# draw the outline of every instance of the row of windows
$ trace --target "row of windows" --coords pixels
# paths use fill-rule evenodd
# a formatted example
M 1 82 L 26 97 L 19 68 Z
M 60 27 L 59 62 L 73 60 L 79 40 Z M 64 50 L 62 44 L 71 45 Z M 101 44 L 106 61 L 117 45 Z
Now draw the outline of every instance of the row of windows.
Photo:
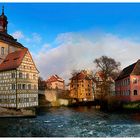
M 27 79 L 31 79 L 35 80 L 36 78 L 36 81 L 38 77 L 37 74 L 33 74 L 25 73 L 20 72 L 19 75 L 17 72 L 17 78 Z M 0 79 L 3 79 L 1 80 L 12 78 L 12 79 L 16 78 L 16 73 L 14 72 L 5 74 L 3 73 L 4 74 L 1 73 L 0 75 Z
M 35 97 L 31 97 L 33 98 L 18 98 L 18 103 L 32 102 L 36 102 L 37 100 L 37 98 Z M 16 103 L 16 99 L 0 99 L 0 103 Z
M 22 90 L 27 90 L 25 89 L 31 90 L 32 89 L 37 90 L 37 85 L 25 84 L 18 84 L 17 87 L 17 89 Z M 12 84 L 12 90 L 16 90 L 16 84 Z
M 71 85 L 71 87 L 77 86 L 77 87 L 81 86 L 78 84 L 76 85 Z M 89 83 L 87 86 L 90 87 Z M 84 87 L 83 83 L 82 86 L 83 87 Z
M 29 102 L 36 102 L 37 100 L 37 98 L 35 97 L 31 97 L 33 98 L 18 98 L 18 102 L 20 103 Z
M 16 99 L 0 99 L 0 103 L 16 103 Z
M 28 73 L 24 74 L 21 72 L 19 74 L 19 78 L 24 78 L 29 79 L 29 74 Z M 30 75 L 31 80 L 32 79 L 36 79 L 36 75 L 34 74 L 32 75 Z M 16 78 L 16 74 L 14 73 L 12 73 L 11 76 L 12 78 Z M 32 76 L 32 77 L 31 78 L 31 76 Z
M 20 68 L 25 69 L 31 70 L 35 70 L 34 66 L 29 66 L 24 65 L 20 66 Z
M 116 86 L 128 86 L 130 83 L 130 79 L 129 78 L 116 82 Z
M 90 93 L 86 93 L 86 96 L 90 96 L 91 94 Z M 83 95 L 81 92 L 80 95 Z
M 117 95 L 128 96 L 130 95 L 130 90 L 123 90 L 125 91 L 120 91 L 116 92 Z
M 126 86 L 130 84 L 130 79 L 128 79 L 130 78 L 126 79 L 116 82 L 116 86 Z M 137 84 L 138 83 L 138 79 L 137 78 L 133 78 L 132 81 L 133 84 Z
M 116 92 L 117 95 L 128 96 L 130 95 L 130 90 L 123 90 L 125 91 L 120 91 Z M 133 90 L 133 95 L 138 95 L 138 91 L 137 90 Z

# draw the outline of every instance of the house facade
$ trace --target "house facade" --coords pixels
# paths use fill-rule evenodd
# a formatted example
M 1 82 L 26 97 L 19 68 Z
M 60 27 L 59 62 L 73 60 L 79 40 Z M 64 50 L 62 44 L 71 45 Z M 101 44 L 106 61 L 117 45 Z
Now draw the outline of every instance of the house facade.
M 2 12 L 2 13 L 0 17 L 0 105 L 1 107 L 16 108 L 22 108 L 33 107 L 38 106 L 38 73 L 39 73 L 37 69 L 30 53 L 28 49 L 26 48 L 10 35 L 7 32 L 7 25 L 8 23 L 7 18 L 4 13 L 4 9 L 3 7 Z
M 64 80 L 57 75 L 53 75 L 51 76 L 46 80 L 47 88 L 50 89 L 59 89 L 64 90 L 65 88 L 65 84 Z
M 93 80 L 91 75 L 87 74 L 87 72 L 86 71 L 82 71 L 78 73 L 73 76 L 70 80 L 70 97 L 76 99 L 80 101 L 92 101 L 94 99 L 93 90 Z
M 94 91 L 95 99 L 100 99 L 102 94 L 103 94 L 103 89 L 102 88 L 103 84 L 102 86 L 103 82 L 104 75 L 101 71 L 97 71 L 99 72 L 96 72 L 94 76 L 94 81 L 93 79 L 94 83 Z M 114 95 L 115 93 L 115 81 L 112 79 L 114 78 L 108 77 L 107 81 L 109 84 L 109 92 L 108 90 L 109 94 L 110 95 Z
M 118 100 L 129 102 L 127 101 L 139 101 L 140 99 L 140 60 L 139 60 L 135 63 L 134 63 L 131 65 L 123 69 L 119 76 L 118 77 L 115 81 L 115 85 L 116 97 Z

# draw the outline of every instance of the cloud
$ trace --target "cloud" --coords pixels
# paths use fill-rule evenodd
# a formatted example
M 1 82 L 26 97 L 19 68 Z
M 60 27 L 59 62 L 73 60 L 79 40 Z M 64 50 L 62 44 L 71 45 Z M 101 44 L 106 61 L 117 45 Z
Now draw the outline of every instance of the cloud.
M 34 59 L 40 72 L 40 75 L 45 79 L 51 75 L 53 74 L 57 74 L 64 78 L 67 82 L 71 75 L 72 70 L 77 69 L 77 70 L 82 69 L 88 69 L 92 70 L 96 69 L 95 65 L 93 64 L 93 60 L 96 58 L 103 56 L 101 55 L 106 55 L 113 58 L 117 61 L 120 61 L 122 65 L 122 68 L 136 61 L 140 58 L 139 50 L 140 44 L 139 42 L 135 42 L 127 38 L 121 38 L 116 35 L 115 35 L 108 33 L 103 33 L 97 36 L 94 34 L 89 35 L 85 36 L 84 34 L 76 33 L 64 33 L 58 35 L 52 44 L 55 44 L 55 46 L 51 46 L 51 44 L 47 44 L 43 46 L 41 50 L 37 54 L 33 54 Z
M 40 43 L 42 39 L 40 35 L 37 33 L 33 33 L 29 36 L 26 36 L 25 41 L 27 43 L 36 43 L 34 44 L 39 43 Z
M 22 32 L 23 31 L 15 31 L 12 35 L 13 37 L 17 39 L 21 39 L 25 37 L 24 36 Z
M 30 45 L 34 46 L 34 44 L 38 44 L 41 43 L 42 37 L 41 38 L 40 34 L 36 33 L 32 33 L 29 35 L 24 34 L 22 31 L 19 30 L 15 31 L 13 34 L 12 32 L 12 36 L 18 40 L 19 42 L 23 42 L 22 43 L 27 45 L 28 46 L 32 46 Z

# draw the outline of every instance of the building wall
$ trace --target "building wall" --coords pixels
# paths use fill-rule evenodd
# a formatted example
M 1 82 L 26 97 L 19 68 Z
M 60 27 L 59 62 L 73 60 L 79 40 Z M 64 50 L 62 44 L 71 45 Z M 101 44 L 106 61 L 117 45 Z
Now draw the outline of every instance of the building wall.
M 132 75 L 130 77 L 130 87 L 131 91 L 130 95 L 131 95 L 130 99 L 131 101 L 135 101 L 140 100 L 140 76 Z M 137 92 L 137 95 L 135 95 L 134 90 L 138 91 Z
M 135 101 L 140 100 L 140 76 L 132 75 L 130 75 L 130 76 L 115 82 L 116 97 L 120 100 L 127 101 Z M 134 90 L 138 91 L 137 92 L 137 95 L 135 95 Z
M 29 53 L 27 51 L 27 53 L 24 58 L 21 64 L 17 70 L 17 98 L 18 108 L 34 106 L 38 106 L 38 72 Z M 20 75 L 22 72 L 22 76 Z M 21 86 L 21 90 L 20 88 Z
M 38 106 L 38 72 L 33 62 L 29 53 L 27 53 L 24 58 L 20 66 L 16 70 L 12 70 L 8 71 L 0 72 L 0 106 L 4 107 L 19 108 L 30 107 L 34 106 Z
M 55 82 L 51 82 L 51 89 L 60 89 L 64 90 L 65 89 L 64 86 L 64 82 L 56 81 Z
M 70 84 L 70 97 L 72 98 L 76 98 L 80 100 L 80 101 L 85 100 L 89 100 L 87 101 L 92 100 L 93 100 L 93 84 L 92 80 L 88 80 L 85 79 L 81 80 L 72 80 Z
M 12 89 L 12 85 L 15 85 L 16 83 L 16 78 L 12 78 L 12 73 L 13 73 L 17 72 L 14 70 L 10 70 L 12 71 L 8 71 L 0 72 L 0 106 L 3 107 L 16 107 L 16 90 L 14 89 Z

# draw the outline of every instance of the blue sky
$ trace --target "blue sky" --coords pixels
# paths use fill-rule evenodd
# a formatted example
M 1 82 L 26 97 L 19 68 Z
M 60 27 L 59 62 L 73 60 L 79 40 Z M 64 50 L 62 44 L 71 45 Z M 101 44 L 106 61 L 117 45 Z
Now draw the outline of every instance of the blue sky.
M 89 4 L 81 3 L 29 3 L 8 3 L 4 4 L 5 8 L 5 12 L 8 17 L 9 23 L 8 32 L 12 33 L 17 30 L 22 30 L 26 34 L 30 34 L 33 32 L 40 34 L 43 39 L 42 42 L 52 42 L 57 35 L 57 34 L 65 32 L 77 32 L 89 30 L 101 30 L 114 33 L 123 36 L 130 36 L 132 37 L 136 35 L 140 36 L 140 4 L 136 3 L 137 4 L 127 3 L 91 3 Z
M 128 65 L 140 58 L 138 52 L 140 41 L 140 3 L 0 3 L 1 7 L 3 4 L 5 7 L 5 14 L 7 15 L 9 23 L 8 26 L 8 33 L 14 36 L 20 42 L 25 46 L 28 47 L 32 54 L 43 77 L 45 78 L 52 74 L 57 74 L 65 78 L 69 77 L 69 73 L 74 69 L 83 69 L 88 68 L 93 70 L 94 68 L 92 61 L 97 57 L 99 57 L 102 55 L 107 55 L 115 58 L 116 60 L 121 61 L 123 67 Z M 81 46 L 84 44 L 86 46 Z

